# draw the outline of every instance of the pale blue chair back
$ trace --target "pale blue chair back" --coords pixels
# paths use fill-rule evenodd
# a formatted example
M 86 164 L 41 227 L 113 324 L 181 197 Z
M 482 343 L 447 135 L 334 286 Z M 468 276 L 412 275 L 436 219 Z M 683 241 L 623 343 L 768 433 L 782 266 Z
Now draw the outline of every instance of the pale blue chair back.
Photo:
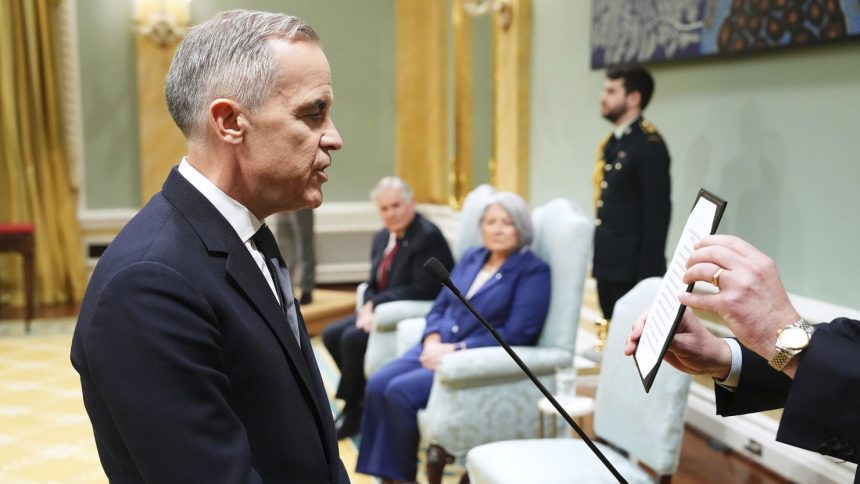
M 537 345 L 543 347 L 557 347 L 573 352 L 575 345 L 588 262 L 589 264 L 594 229 L 591 220 L 583 214 L 576 203 L 568 199 L 556 198 L 533 210 L 534 239 L 531 246 L 534 253 L 551 267 L 551 288 L 550 307 Z
M 677 468 L 683 437 L 684 417 L 691 377 L 663 362 L 649 393 L 646 394 L 633 359 L 622 354 L 626 339 L 633 324 L 641 313 L 649 309 L 662 279 L 654 277 L 642 281 L 616 303 L 610 327 L 597 390 L 594 429 L 596 435 L 628 452 L 634 458 L 650 467 L 660 475 L 672 475 Z
M 486 184 L 482 184 L 471 191 L 465 198 L 461 209 L 460 218 L 460 226 L 457 239 L 453 251 L 454 261 L 459 261 L 468 248 L 482 246 L 483 243 L 480 226 L 480 219 L 483 211 L 492 196 L 496 193 L 496 189 L 490 185 Z

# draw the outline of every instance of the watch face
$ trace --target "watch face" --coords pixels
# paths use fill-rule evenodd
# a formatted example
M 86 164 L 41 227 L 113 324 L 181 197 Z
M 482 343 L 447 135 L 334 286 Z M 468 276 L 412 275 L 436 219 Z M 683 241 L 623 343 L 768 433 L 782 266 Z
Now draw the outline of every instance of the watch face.
M 790 349 L 802 349 L 806 347 L 809 341 L 809 334 L 801 328 L 790 326 L 781 331 L 778 337 L 778 341 L 783 348 Z

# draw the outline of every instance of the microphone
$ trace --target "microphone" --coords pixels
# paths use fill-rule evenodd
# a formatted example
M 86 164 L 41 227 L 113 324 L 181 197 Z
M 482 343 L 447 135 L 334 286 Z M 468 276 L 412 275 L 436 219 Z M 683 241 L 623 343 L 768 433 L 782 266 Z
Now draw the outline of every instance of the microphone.
M 458 298 L 492 335 L 507 353 L 560 414 L 620 483 L 627 484 L 627 482 L 586 434 L 557 401 L 523 361 L 519 357 L 513 349 L 506 343 L 489 322 L 485 320 L 463 296 L 451 280 L 448 270 L 434 257 L 430 257 L 423 266 L 426 272 L 439 283 L 445 286 Z

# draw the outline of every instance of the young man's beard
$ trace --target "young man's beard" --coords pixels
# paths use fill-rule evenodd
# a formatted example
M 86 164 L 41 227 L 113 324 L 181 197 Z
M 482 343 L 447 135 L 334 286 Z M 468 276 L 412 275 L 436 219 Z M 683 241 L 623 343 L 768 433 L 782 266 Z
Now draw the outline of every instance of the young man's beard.
M 625 106 L 616 106 L 618 107 L 608 109 L 603 115 L 604 118 L 614 124 L 625 115 L 627 111 Z

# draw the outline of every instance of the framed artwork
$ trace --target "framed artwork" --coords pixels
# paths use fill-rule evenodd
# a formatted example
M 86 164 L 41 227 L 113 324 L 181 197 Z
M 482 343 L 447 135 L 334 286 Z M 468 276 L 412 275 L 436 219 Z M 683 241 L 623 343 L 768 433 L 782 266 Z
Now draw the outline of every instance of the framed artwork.
M 735 54 L 842 40 L 852 37 L 860 38 L 860 0 L 653 0 L 645 2 L 640 0 L 592 0 L 591 65 L 593 69 L 625 64 L 664 61 L 705 56 Z

